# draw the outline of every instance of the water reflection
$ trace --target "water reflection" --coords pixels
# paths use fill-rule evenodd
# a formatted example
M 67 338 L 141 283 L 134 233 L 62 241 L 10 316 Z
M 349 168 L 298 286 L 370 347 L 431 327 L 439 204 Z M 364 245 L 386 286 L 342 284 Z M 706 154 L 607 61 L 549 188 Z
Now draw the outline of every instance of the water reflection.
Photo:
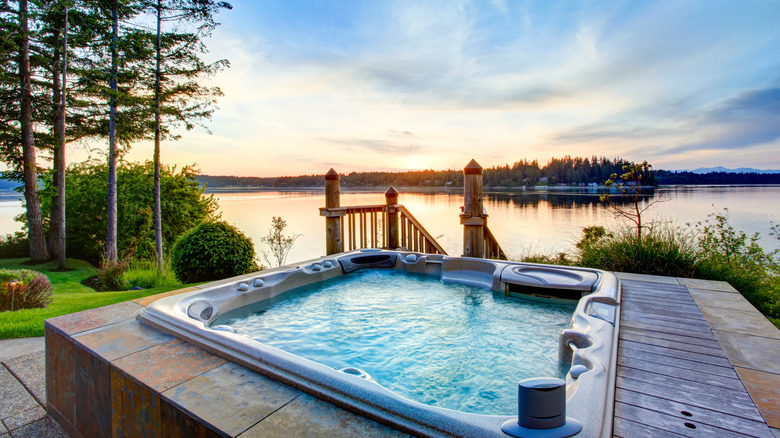
M 573 190 L 486 191 L 484 198 L 490 228 L 511 257 L 529 253 L 569 251 L 580 238 L 582 228 L 590 225 L 622 226 L 599 200 L 600 190 L 579 187 Z M 680 225 L 704 220 L 717 209 L 729 208 L 731 225 L 750 234 L 761 232 L 763 247 L 771 249 L 779 247 L 780 243 L 768 235 L 770 221 L 780 222 L 780 186 L 675 186 L 662 187 L 644 201 L 661 200 L 647 212 L 647 218 L 672 222 Z M 259 238 L 268 233 L 272 216 L 281 216 L 288 222 L 288 230 L 301 234 L 287 260 L 299 261 L 323 255 L 325 251 L 324 218 L 319 216 L 319 208 L 324 206 L 324 192 L 316 190 L 298 191 L 243 191 L 215 192 L 223 218 L 237 226 L 253 239 L 259 253 L 263 248 Z M 423 190 L 412 192 L 400 188 L 400 200 L 451 255 L 460 255 L 462 251 L 462 229 L 458 215 L 463 202 L 462 191 L 455 189 L 447 191 Z M 342 190 L 341 205 L 372 205 L 385 203 L 384 188 L 357 192 Z M 21 229 L 12 217 L 24 212 L 18 199 L 0 200 L 0 232 L 8 233 Z

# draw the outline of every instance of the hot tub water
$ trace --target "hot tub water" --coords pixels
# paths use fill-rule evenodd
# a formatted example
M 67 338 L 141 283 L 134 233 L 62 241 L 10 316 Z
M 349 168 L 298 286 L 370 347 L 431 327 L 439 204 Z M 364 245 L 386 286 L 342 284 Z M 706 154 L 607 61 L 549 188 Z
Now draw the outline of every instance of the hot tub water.
M 564 377 L 569 367 L 558 362 L 558 334 L 569 325 L 575 306 L 544 303 L 507 297 L 502 293 L 474 287 L 445 283 L 431 276 L 403 273 L 392 270 L 364 270 L 314 285 L 291 290 L 268 304 L 261 303 L 232 311 L 213 321 L 212 325 L 228 325 L 244 336 L 334 368 L 356 367 L 366 371 L 381 385 L 405 397 L 427 404 L 466 412 L 488 414 L 516 414 L 517 392 L 516 381 L 541 376 Z

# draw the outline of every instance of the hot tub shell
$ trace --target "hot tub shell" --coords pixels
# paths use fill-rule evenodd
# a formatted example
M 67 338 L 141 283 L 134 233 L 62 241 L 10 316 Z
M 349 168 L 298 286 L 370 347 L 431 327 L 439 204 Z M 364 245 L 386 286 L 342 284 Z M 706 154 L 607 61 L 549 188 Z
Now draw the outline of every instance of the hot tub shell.
M 431 275 L 443 281 L 480 287 L 519 296 L 524 285 L 535 291 L 563 291 L 580 296 L 569 328 L 562 332 L 559 339 L 559 359 L 571 363 L 572 369 L 566 377 L 566 415 L 578 419 L 584 426 L 579 436 L 606 437 L 611 435 L 620 301 L 620 282 L 612 273 L 595 270 L 393 251 L 362 250 L 334 255 L 297 264 L 215 282 L 197 291 L 160 299 L 146 307 L 138 318 L 143 322 L 267 376 L 337 405 L 416 436 L 505 437 L 500 425 L 513 417 L 496 415 L 478 415 L 427 405 L 402 397 L 375 383 L 233 333 L 227 328 L 211 324 L 221 315 L 251 304 L 280 297 L 284 292 L 366 268 L 389 269 Z

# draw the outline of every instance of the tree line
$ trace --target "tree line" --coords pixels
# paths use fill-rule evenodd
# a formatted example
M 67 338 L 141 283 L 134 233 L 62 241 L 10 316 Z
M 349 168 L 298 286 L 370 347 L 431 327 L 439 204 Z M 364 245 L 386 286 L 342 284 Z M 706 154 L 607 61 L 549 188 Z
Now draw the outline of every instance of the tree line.
M 483 184 L 487 187 L 516 187 L 546 185 L 581 185 L 596 184 L 603 185 L 614 174 L 623 174 L 623 166 L 630 166 L 636 163 L 620 158 L 591 157 L 587 158 L 567 156 L 563 158 L 553 158 L 545 166 L 540 166 L 537 160 L 521 160 L 511 165 L 495 166 L 483 169 Z M 391 186 L 408 187 L 463 187 L 463 170 L 423 170 L 400 172 L 353 172 L 341 175 L 341 185 L 348 187 L 387 187 Z M 780 174 L 739 173 L 729 172 L 713 172 L 702 174 L 685 171 L 654 170 L 642 183 L 647 186 L 693 184 L 780 184 Z M 201 184 L 214 188 L 226 187 L 269 188 L 302 187 L 324 187 L 323 175 L 312 175 L 269 177 L 251 177 L 204 175 L 196 176 Z
M 768 174 L 754 173 L 716 172 L 712 172 L 700 174 L 688 171 L 674 171 L 658 170 L 656 174 L 659 184 L 672 185 L 724 185 L 722 184 L 734 185 L 753 184 L 757 185 L 772 184 L 780 184 L 780 173 L 772 173 Z
M 41 262 L 58 255 L 61 269 L 65 267 L 66 207 L 66 173 L 74 171 L 65 161 L 66 145 L 77 143 L 97 148 L 106 157 L 107 199 L 95 200 L 106 205 L 105 253 L 110 263 L 117 260 L 117 221 L 121 214 L 117 209 L 117 165 L 133 143 L 142 140 L 154 141 L 153 172 L 154 216 L 157 265 L 162 270 L 163 240 L 160 147 L 163 140 L 177 140 L 179 128 L 191 129 L 212 117 L 219 88 L 202 86 L 197 80 L 229 66 L 227 60 L 206 63 L 201 57 L 206 51 L 204 41 L 216 27 L 215 13 L 232 7 L 227 2 L 207 0 L 4 0 L 0 5 L 0 158 L 8 167 L 2 177 L 22 183 L 26 210 L 25 218 L 32 262 Z M 38 187 L 41 178 L 50 181 L 43 210 Z M 53 161 L 51 170 L 39 167 L 39 154 Z
M 545 166 L 540 166 L 537 160 L 529 161 L 524 159 L 511 165 L 497 166 L 483 169 L 483 184 L 488 187 L 517 187 L 543 185 L 577 185 L 594 183 L 602 184 L 616 173 L 621 174 L 623 166 L 634 164 L 630 161 L 620 158 L 593 157 L 587 158 L 566 156 L 562 158 L 553 158 Z M 342 186 L 363 187 L 404 186 L 463 187 L 463 170 L 424 170 L 401 172 L 354 172 L 341 175 Z M 315 187 L 324 186 L 323 175 L 308 175 L 275 177 L 271 178 L 199 175 L 197 180 L 213 188 L 229 186 L 236 187 Z M 655 185 L 655 178 L 651 174 L 646 181 L 647 185 Z

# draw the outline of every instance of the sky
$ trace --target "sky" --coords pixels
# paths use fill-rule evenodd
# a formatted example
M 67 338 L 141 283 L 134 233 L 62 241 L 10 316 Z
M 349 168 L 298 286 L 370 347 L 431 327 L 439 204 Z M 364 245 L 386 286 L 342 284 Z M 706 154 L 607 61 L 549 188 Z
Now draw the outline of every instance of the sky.
M 228 59 L 232 66 L 208 81 L 225 92 L 207 129 L 183 132 L 181 140 L 162 143 L 162 160 L 169 164 L 196 164 L 205 175 L 274 176 L 326 173 L 331 167 L 340 172 L 387 170 L 461 169 L 474 157 L 484 168 L 529 159 L 544 165 L 554 156 L 603 156 L 650 162 L 657 169 L 689 169 L 720 166 L 780 169 L 780 0 L 562 1 L 282 0 L 232 0 L 233 9 L 219 13 L 221 25 L 207 42 L 209 60 Z M 129 160 L 151 159 L 151 143 L 134 144 Z

